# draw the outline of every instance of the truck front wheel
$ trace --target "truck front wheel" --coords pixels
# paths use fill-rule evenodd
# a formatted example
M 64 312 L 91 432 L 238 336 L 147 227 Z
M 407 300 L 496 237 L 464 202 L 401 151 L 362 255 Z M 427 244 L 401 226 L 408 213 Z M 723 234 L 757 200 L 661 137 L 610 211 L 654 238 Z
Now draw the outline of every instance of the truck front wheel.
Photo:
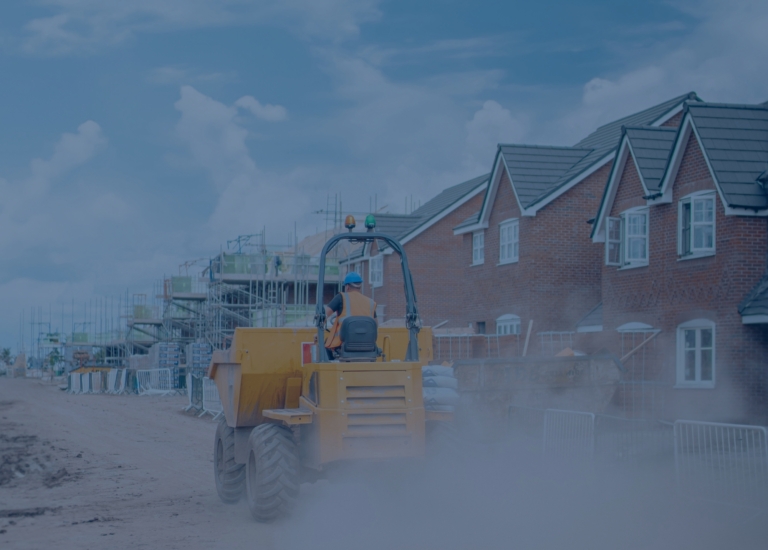
M 253 517 L 258 521 L 265 522 L 289 515 L 294 508 L 299 492 L 299 484 L 300 464 L 297 445 L 294 441 L 292 432 L 285 427 L 270 423 L 258 426 L 252 430 L 249 440 L 249 457 L 246 467 L 246 482 L 248 503 Z

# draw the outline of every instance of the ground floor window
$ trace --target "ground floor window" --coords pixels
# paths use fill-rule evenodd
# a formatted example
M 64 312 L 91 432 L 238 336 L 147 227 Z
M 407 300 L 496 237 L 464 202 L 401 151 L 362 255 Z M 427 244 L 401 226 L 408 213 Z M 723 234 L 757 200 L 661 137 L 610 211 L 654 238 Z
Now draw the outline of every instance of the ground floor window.
M 704 319 L 698 319 L 681 324 L 677 331 L 677 386 L 682 387 L 702 387 L 709 388 L 714 387 L 715 381 L 715 324 L 711 321 Z

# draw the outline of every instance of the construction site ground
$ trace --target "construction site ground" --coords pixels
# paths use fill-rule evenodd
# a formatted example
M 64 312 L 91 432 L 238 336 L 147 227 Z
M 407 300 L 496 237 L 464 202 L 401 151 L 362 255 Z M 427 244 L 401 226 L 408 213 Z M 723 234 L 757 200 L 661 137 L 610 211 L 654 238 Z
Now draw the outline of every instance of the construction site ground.
M 767 513 L 683 499 L 675 494 L 673 474 L 664 466 L 555 478 L 534 461 L 527 464 L 513 448 L 480 442 L 452 464 L 381 466 L 362 474 L 302 484 L 302 498 L 293 517 L 270 524 L 254 523 L 244 502 L 224 506 L 216 495 L 212 470 L 212 448 L 216 422 L 184 412 L 185 396 L 69 395 L 48 381 L 1 378 L 0 389 L 0 547 L 18 549 L 69 548 L 152 549 L 276 548 L 351 549 L 419 548 L 452 549 L 519 548 L 565 549 L 764 548 L 768 535 Z

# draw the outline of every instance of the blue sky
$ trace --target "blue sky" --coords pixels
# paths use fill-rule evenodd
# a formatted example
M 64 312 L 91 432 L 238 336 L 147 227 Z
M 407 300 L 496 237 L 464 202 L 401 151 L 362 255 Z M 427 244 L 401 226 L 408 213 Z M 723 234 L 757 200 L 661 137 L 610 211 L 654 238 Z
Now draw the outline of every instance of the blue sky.
M 300 238 L 325 224 L 313 211 L 325 207 L 327 195 L 341 193 L 345 209 L 366 210 L 373 194 L 393 212 L 402 212 L 406 195 L 423 202 L 444 188 L 489 170 L 497 142 L 572 144 L 599 125 L 693 89 L 707 101 L 755 102 L 768 100 L 768 4 L 764 2 L 664 1 L 523 2 L 274 0 L 6 0 L 0 8 L 0 266 L 0 346 L 17 346 L 20 312 L 28 307 L 81 303 L 93 297 L 145 291 L 188 259 L 212 255 L 230 238 L 266 227 L 270 240 L 285 242 L 296 224 Z

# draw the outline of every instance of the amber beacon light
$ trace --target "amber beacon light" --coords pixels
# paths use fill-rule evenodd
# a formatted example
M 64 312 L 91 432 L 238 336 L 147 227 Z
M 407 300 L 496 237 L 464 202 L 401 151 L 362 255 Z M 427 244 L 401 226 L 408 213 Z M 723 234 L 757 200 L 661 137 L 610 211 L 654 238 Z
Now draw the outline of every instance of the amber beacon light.
M 356 223 L 355 219 L 353 215 L 347 215 L 345 219 L 345 226 L 350 232 L 356 227 Z

